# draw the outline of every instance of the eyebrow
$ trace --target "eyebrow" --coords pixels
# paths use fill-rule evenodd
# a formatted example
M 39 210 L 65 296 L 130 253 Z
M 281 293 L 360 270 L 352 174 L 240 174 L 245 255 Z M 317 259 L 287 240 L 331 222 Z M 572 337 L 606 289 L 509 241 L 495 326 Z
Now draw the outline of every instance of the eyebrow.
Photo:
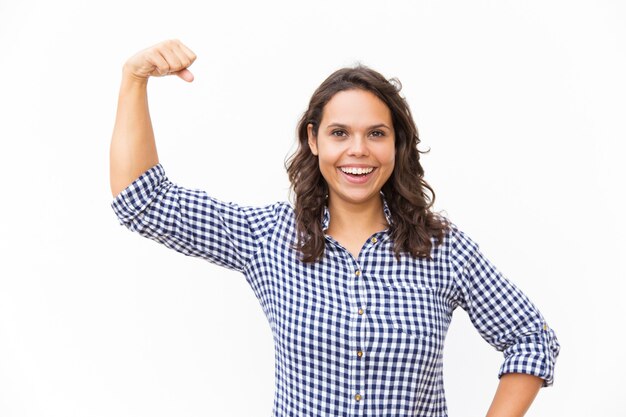
M 328 128 L 333 127 L 337 127 L 347 129 L 350 127 L 346 125 L 341 123 L 331 123 L 326 127 Z M 392 129 L 384 123 L 380 123 L 368 127 L 367 129 L 372 129 L 384 127 L 390 130 Z

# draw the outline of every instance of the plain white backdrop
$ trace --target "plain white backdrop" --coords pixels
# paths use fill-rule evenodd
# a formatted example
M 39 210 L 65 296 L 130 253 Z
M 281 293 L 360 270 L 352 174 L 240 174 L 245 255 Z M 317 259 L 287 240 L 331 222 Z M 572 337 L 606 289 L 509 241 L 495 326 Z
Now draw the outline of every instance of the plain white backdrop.
M 334 70 L 359 61 L 401 81 L 421 134 L 426 177 L 437 193 L 436 206 L 479 243 L 487 256 L 534 301 L 556 333 L 562 346 L 553 387 L 542 389 L 527 416 L 626 416 L 623 399 L 625 366 L 623 358 L 626 231 L 624 195 L 626 136 L 626 7 L 619 0 L 559 1 L 288 1 L 162 2 L 0 1 L 0 417 L 81 416 L 270 416 L 273 402 L 274 359 L 272 335 L 266 318 L 242 275 L 166 249 L 119 226 L 109 204 L 108 153 L 123 62 L 138 51 L 168 38 L 178 38 L 199 56 L 190 69 L 197 79 L 189 84 L 174 76 L 149 80 L 150 108 L 161 161 L 172 181 L 191 188 L 204 188 L 217 198 L 245 204 L 264 204 L 287 199 L 289 186 L 283 163 L 294 147 L 295 126 L 315 87 Z M 483 416 L 495 392 L 502 356 L 478 336 L 463 310 L 458 309 L 447 337 L 444 372 L 450 417 Z

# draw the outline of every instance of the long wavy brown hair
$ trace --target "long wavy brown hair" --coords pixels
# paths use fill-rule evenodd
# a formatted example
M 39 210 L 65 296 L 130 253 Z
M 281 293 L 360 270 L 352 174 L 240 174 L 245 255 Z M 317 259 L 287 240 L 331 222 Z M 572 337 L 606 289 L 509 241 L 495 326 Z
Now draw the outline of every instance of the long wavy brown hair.
M 295 211 L 297 235 L 296 249 L 300 251 L 304 262 L 315 262 L 322 257 L 325 246 L 325 241 L 321 220 L 326 202 L 328 187 L 320 171 L 317 157 L 311 153 L 308 143 L 307 127 L 309 123 L 313 125 L 313 134 L 317 136 L 325 105 L 340 91 L 359 89 L 371 92 L 386 104 L 391 111 L 395 140 L 395 161 L 394 170 L 382 189 L 391 214 L 390 230 L 397 259 L 403 252 L 415 257 L 429 258 L 432 247 L 431 237 L 435 238 L 438 246 L 449 229 L 449 224 L 444 217 L 431 211 L 435 198 L 434 191 L 423 178 L 424 171 L 420 163 L 420 153 L 428 152 L 418 150 L 419 139 L 417 129 L 407 102 L 400 94 L 401 84 L 396 77 L 388 80 L 379 73 L 363 65 L 352 67 L 339 69 L 328 77 L 315 91 L 297 126 L 298 148 L 286 161 L 285 165 L 295 196 Z

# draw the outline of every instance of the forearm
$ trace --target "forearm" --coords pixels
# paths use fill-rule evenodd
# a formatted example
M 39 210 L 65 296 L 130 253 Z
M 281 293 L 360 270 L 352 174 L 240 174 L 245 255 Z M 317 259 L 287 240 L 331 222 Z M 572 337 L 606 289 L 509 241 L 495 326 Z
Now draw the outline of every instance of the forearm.
M 116 118 L 110 149 L 110 183 L 112 195 L 115 196 L 148 169 L 158 163 L 158 158 L 154 135 L 148 108 L 147 87 L 148 79 L 142 80 L 124 73 L 119 94 Z
M 532 375 L 516 373 L 508 373 L 501 376 L 497 390 L 486 417 L 520 417 L 524 416 L 537 394 L 543 383 L 543 379 Z

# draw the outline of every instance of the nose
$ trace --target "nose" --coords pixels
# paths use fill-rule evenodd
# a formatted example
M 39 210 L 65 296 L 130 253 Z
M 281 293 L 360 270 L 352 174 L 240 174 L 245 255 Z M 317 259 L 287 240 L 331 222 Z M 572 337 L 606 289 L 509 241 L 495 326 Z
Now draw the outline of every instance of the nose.
M 367 156 L 369 152 L 367 146 L 366 138 L 362 135 L 354 135 L 350 141 L 350 145 L 347 153 L 351 156 L 359 157 L 360 156 Z

